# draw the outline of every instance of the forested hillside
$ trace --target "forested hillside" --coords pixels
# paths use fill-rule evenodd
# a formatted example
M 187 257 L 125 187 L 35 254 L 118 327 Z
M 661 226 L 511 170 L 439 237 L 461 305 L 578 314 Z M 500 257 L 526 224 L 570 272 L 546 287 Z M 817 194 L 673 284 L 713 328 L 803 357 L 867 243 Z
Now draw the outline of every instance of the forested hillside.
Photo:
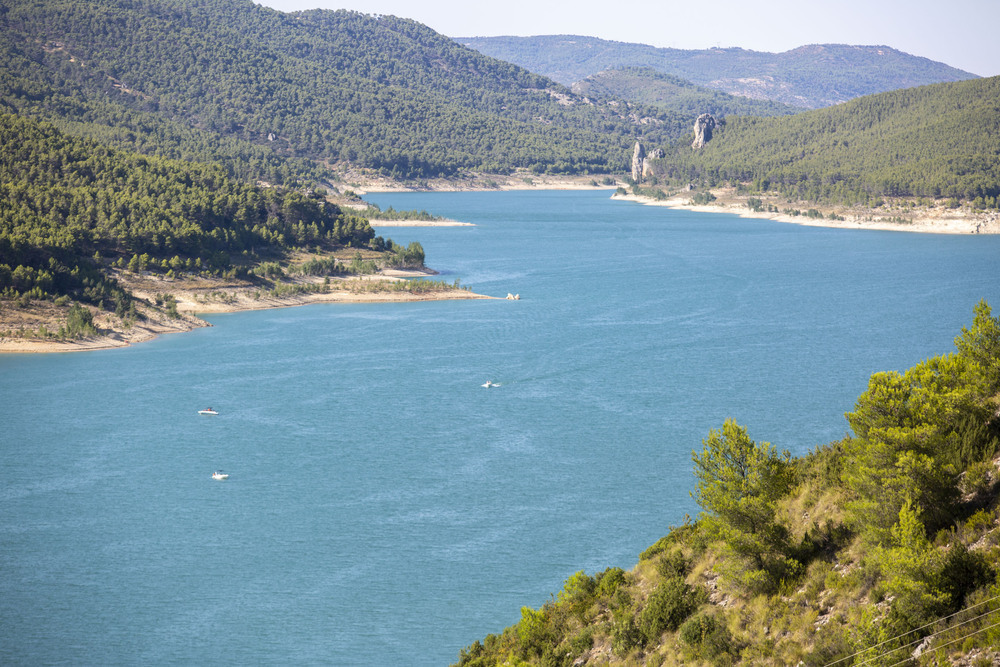
M 461 46 L 412 20 L 342 11 L 314 11 L 285 14 L 242 0 L 195 2 L 181 0 L 0 0 L 0 105 L 7 110 L 51 120 L 67 131 L 158 155 L 223 162 L 233 174 L 275 182 L 316 180 L 321 173 L 308 163 L 364 166 L 395 177 L 431 177 L 471 168 L 500 174 L 518 167 L 560 173 L 623 171 L 626 159 L 622 154 L 637 134 L 666 139 L 657 122 L 621 106 L 585 104 L 554 82 Z
M 770 443 L 751 440 L 746 428 L 731 420 L 710 432 L 692 458 L 697 485 L 692 494 L 703 511 L 696 521 L 687 521 L 643 552 L 631 572 L 614 566 L 591 576 L 580 570 L 541 609 L 522 608 L 520 622 L 461 651 L 459 664 L 468 667 L 507 665 L 788 665 L 819 666 L 997 665 L 1000 661 L 1000 322 L 984 301 L 975 307 L 972 324 L 955 339 L 956 352 L 925 360 L 907 371 L 875 373 L 847 419 L 853 434 L 796 459 Z
M 654 172 L 660 180 L 713 186 L 725 183 L 750 184 L 752 191 L 780 193 L 790 198 L 845 204 L 868 204 L 882 197 L 951 198 L 982 208 L 997 208 L 1000 191 L 1000 76 L 889 92 L 857 99 L 842 105 L 779 118 L 728 117 L 702 149 L 692 151 L 689 140 L 679 142 L 668 148 L 666 158 L 654 161 Z
M 0 113 L 0 296 L 23 301 L 66 296 L 126 315 L 132 298 L 114 279 L 113 268 L 143 271 L 229 275 L 249 271 L 259 260 L 278 258 L 295 247 L 367 247 L 376 237 L 367 221 L 347 214 L 318 197 L 310 197 L 294 191 L 260 187 L 228 177 L 220 167 L 139 155 L 106 148 L 93 141 L 68 136 L 45 122 Z
M 804 108 L 818 108 L 840 103 L 856 97 L 898 89 L 971 78 L 975 75 L 920 57 L 913 56 L 885 46 L 811 45 L 776 54 L 733 48 L 694 50 L 664 48 L 571 35 L 527 37 L 493 37 L 457 38 L 460 42 L 487 55 L 520 65 L 531 71 L 548 76 L 568 86 L 607 69 L 644 67 L 735 95 L 769 100 Z

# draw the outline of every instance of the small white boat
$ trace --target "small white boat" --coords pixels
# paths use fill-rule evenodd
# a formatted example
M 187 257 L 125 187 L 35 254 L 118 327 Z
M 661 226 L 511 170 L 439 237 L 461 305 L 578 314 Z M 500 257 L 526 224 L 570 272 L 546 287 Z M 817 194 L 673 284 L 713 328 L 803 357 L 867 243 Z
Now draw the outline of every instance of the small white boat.
M 229 478 L 229 474 L 221 471 L 216 471 L 212 474 L 212 478 L 216 480 L 225 480 Z
M 201 410 L 198 411 L 198 414 L 203 415 L 218 415 L 219 413 L 209 406 L 208 408 Z
M 481 386 L 485 388 L 490 388 L 499 386 L 499 385 L 492 382 L 492 381 L 488 381 L 482 385 Z

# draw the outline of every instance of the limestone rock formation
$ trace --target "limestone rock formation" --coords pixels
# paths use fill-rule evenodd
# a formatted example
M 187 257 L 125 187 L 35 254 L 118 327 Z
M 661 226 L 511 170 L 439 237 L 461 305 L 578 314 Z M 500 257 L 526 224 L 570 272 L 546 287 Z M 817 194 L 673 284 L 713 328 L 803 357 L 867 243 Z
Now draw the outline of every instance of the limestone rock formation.
M 643 175 L 643 165 L 645 157 L 645 151 L 641 143 L 637 141 L 633 153 L 631 167 L 631 173 L 633 181 L 640 183 Z
M 702 113 L 696 120 L 694 126 L 694 131 L 695 137 L 691 147 L 698 150 L 711 140 L 713 131 L 717 124 L 716 120 L 710 113 Z
M 652 160 L 662 159 L 665 155 L 662 149 L 657 148 L 651 151 L 642 161 L 642 178 L 645 179 L 650 176 L 654 175 Z

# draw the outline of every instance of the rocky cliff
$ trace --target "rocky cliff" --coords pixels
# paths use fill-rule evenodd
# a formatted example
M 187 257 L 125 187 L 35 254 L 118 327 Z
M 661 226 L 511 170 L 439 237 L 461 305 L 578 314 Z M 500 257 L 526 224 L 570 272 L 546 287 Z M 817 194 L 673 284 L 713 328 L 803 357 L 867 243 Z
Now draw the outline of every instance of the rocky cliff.
M 696 120 L 694 126 L 694 131 L 695 137 L 691 147 L 694 149 L 700 149 L 711 140 L 714 128 L 718 125 L 716 120 L 710 113 L 702 113 Z

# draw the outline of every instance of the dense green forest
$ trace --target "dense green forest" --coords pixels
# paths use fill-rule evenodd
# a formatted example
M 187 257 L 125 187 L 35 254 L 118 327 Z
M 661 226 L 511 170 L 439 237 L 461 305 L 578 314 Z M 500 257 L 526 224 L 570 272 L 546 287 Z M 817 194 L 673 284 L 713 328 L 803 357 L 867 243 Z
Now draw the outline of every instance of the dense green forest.
M 692 458 L 697 485 L 692 494 L 703 511 L 644 551 L 632 572 L 614 566 L 592 575 L 577 571 L 541 609 L 522 608 L 520 622 L 461 651 L 459 664 L 468 667 L 504 665 L 805 665 L 997 665 L 1000 658 L 1000 321 L 983 301 L 975 307 L 973 322 L 954 340 L 958 351 L 923 361 L 907 371 L 875 373 L 847 419 L 853 434 L 795 459 L 768 443 L 751 440 L 746 428 L 731 420 L 710 432 Z
M 83 64 L 65 53 L 65 47 L 54 44 L 45 45 L 40 39 L 16 30 L 5 24 L 6 11 L 0 2 L 0 63 L 0 111 L 48 120 L 68 132 L 95 139 L 111 147 L 170 158 L 221 164 L 234 177 L 289 185 L 318 183 L 328 175 L 321 166 L 304 159 L 279 155 L 271 146 L 201 128 L 183 118 L 171 119 L 159 113 L 156 105 L 131 93 L 106 72 Z
M 433 177 L 469 168 L 501 174 L 519 168 L 558 173 L 624 171 L 624 152 L 638 134 L 667 139 L 656 120 L 640 123 L 640 116 L 655 116 L 658 112 L 584 103 L 553 81 L 470 50 L 412 20 L 322 10 L 285 14 L 242 0 L 189 1 L 181 0 L 0 0 L 0 106 L 23 115 L 34 115 L 59 124 L 64 130 L 146 153 L 223 163 L 233 175 L 279 183 L 317 180 L 316 166 L 333 164 L 369 168 L 394 177 Z
M 703 113 L 710 113 L 717 117 L 736 115 L 769 116 L 790 115 L 802 109 L 766 100 L 758 100 L 732 95 L 697 85 L 683 79 L 656 71 L 647 67 L 626 67 L 599 72 L 573 84 L 572 90 L 579 95 L 608 99 L 630 100 L 644 105 L 660 107 L 675 114 L 684 126 L 676 131 L 679 136 L 690 130 L 693 120 Z
M 981 208 L 996 208 L 1000 194 L 1000 76 L 889 92 L 860 98 L 836 107 L 805 112 L 788 117 L 728 117 L 702 149 L 692 151 L 689 138 L 667 149 L 665 158 L 653 162 L 656 176 L 664 181 L 714 186 L 727 183 L 748 184 L 757 192 L 773 191 L 791 198 L 839 204 L 877 204 L 881 197 L 954 198 Z
M 531 71 L 548 76 L 568 86 L 607 69 L 643 67 L 736 95 L 769 100 L 804 108 L 818 108 L 840 103 L 856 97 L 903 88 L 968 79 L 974 75 L 928 59 L 907 54 L 886 46 L 810 45 L 777 54 L 734 48 L 715 48 L 699 50 L 665 48 L 572 35 L 525 37 L 488 37 L 458 38 L 460 42 L 487 55 L 520 65 Z
M 221 167 L 140 155 L 107 148 L 94 141 L 70 136 L 44 122 L 0 113 L 0 294 L 8 298 L 41 298 L 65 295 L 122 313 L 132 300 L 108 272 L 112 267 L 169 272 L 191 272 L 233 276 L 264 259 L 280 257 L 294 248 L 385 247 L 386 241 L 376 236 L 366 219 L 347 214 L 318 194 L 311 196 L 295 191 L 261 187 L 228 177 Z

